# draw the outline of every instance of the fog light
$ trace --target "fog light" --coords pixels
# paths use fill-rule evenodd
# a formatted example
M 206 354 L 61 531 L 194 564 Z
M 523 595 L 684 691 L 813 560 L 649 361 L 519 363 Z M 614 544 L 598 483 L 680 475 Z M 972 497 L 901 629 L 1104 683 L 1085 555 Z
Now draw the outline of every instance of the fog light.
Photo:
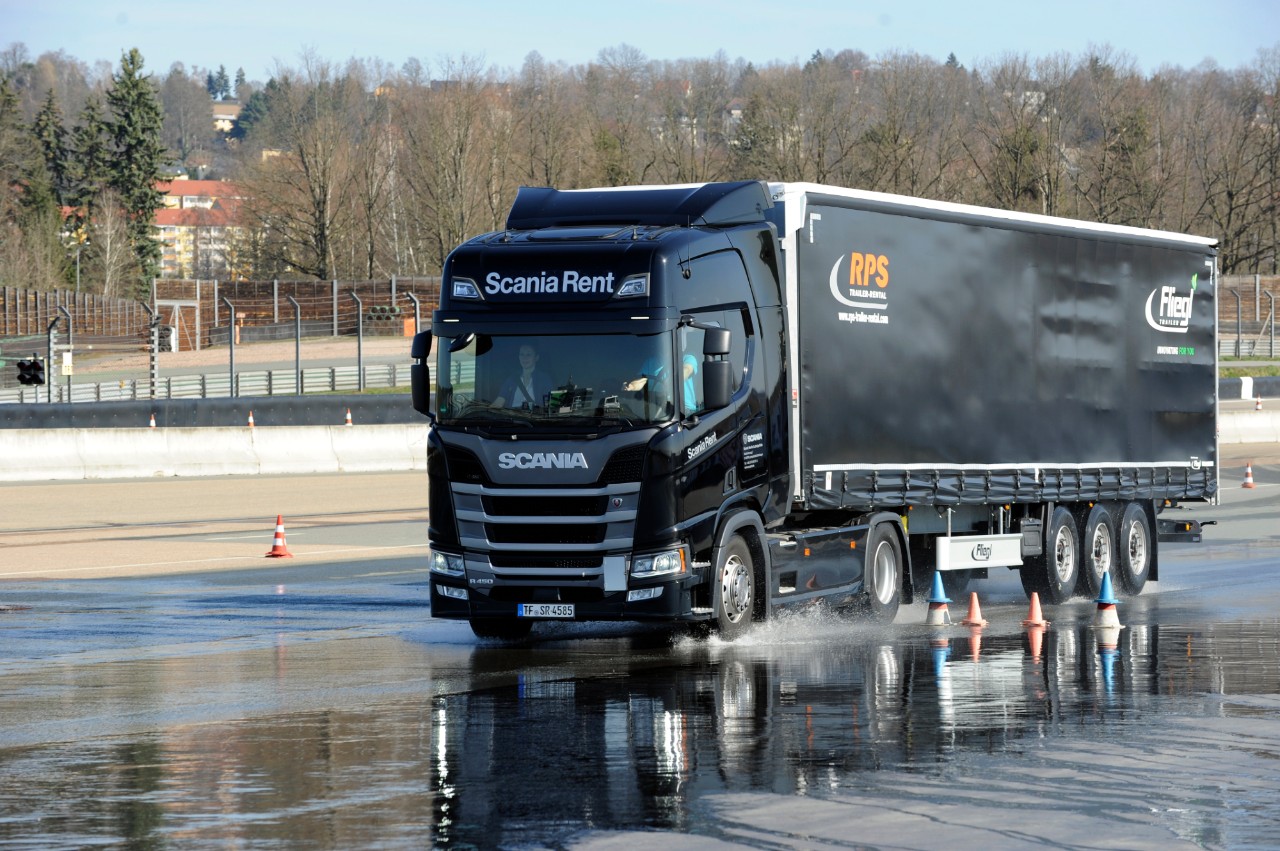
M 467 589 L 444 585 L 436 583 L 435 587 L 438 593 L 443 597 L 460 600 L 466 600 L 468 595 Z
M 627 599 L 627 603 L 637 602 L 655 599 L 661 595 L 663 591 L 663 586 L 656 586 L 654 587 L 632 590 L 628 592 Z

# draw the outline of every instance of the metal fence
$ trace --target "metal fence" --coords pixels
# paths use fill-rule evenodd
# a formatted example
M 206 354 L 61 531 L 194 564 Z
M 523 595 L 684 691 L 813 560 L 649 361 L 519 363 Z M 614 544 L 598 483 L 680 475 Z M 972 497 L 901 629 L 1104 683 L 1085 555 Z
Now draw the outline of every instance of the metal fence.
M 233 396 L 257 396 L 294 395 L 300 393 L 295 368 L 236 372 L 236 392 L 232 393 L 230 373 L 163 376 L 157 381 L 155 398 L 168 399 L 217 398 Z M 64 383 L 0 390 L 0 403 L 47 403 L 137 400 L 152 398 L 149 379 L 128 378 L 119 380 L 72 384 L 70 390 Z M 302 393 L 356 392 L 362 388 L 408 388 L 410 368 L 407 364 L 372 364 L 361 367 L 352 365 L 302 368 Z

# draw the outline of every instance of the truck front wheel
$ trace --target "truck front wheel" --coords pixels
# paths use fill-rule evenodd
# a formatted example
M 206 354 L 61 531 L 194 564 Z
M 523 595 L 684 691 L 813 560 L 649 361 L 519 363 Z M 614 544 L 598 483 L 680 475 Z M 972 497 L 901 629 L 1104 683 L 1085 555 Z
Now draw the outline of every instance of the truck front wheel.
M 714 585 L 714 610 L 720 635 L 726 640 L 732 640 L 742 635 L 750 625 L 756 605 L 756 587 L 754 563 L 750 548 L 741 536 L 733 535 L 722 549 L 717 563 Z
M 1045 603 L 1056 605 L 1066 602 L 1074 593 L 1079 569 L 1079 540 L 1076 523 L 1072 514 L 1067 508 L 1059 506 L 1054 510 L 1046 531 L 1044 554 L 1027 558 L 1020 571 L 1023 588 L 1029 595 L 1033 592 L 1038 593 Z

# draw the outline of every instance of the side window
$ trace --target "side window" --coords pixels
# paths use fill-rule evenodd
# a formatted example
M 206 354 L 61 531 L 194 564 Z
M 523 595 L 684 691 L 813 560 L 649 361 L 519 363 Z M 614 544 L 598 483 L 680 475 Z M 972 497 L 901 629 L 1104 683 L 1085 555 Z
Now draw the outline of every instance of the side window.
M 704 329 L 685 326 L 681 331 L 679 341 L 680 349 L 678 356 L 683 381 L 681 393 L 685 414 L 704 411 L 701 377 L 705 333 Z M 741 386 L 745 376 L 747 333 L 741 309 L 694 311 L 690 313 L 699 325 L 729 329 L 731 339 L 728 359 L 732 366 L 732 388 L 735 393 Z

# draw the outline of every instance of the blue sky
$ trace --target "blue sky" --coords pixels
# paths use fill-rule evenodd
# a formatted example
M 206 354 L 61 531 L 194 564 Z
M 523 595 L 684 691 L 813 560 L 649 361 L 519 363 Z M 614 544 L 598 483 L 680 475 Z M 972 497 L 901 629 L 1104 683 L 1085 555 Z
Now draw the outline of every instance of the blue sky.
M 353 57 L 379 59 L 397 68 L 413 56 L 435 77 L 445 60 L 472 59 L 501 70 L 517 70 L 532 50 L 548 61 L 574 65 L 593 60 L 601 50 L 627 43 L 651 59 L 709 58 L 718 51 L 762 65 L 806 59 L 817 49 L 859 49 L 873 57 L 892 51 L 911 51 L 942 60 L 952 51 L 969 68 L 1014 52 L 1035 58 L 1063 52 L 1078 56 L 1102 45 L 1129 55 L 1146 74 L 1170 64 L 1190 68 L 1209 58 L 1227 69 L 1253 64 L 1260 49 L 1280 48 L 1280 4 L 1274 0 L 1125 0 L 924 2 L 920 0 L 809 0 L 805 2 L 722 0 L 550 0 L 443 2 L 436 0 L 309 0 L 0 0 L 0 49 L 21 41 L 32 57 L 60 49 L 91 66 L 100 59 L 116 66 L 123 50 L 138 46 L 150 72 L 164 74 L 174 61 L 201 68 L 243 68 L 250 80 L 266 80 L 277 63 L 297 68 L 304 50 L 338 63 Z

